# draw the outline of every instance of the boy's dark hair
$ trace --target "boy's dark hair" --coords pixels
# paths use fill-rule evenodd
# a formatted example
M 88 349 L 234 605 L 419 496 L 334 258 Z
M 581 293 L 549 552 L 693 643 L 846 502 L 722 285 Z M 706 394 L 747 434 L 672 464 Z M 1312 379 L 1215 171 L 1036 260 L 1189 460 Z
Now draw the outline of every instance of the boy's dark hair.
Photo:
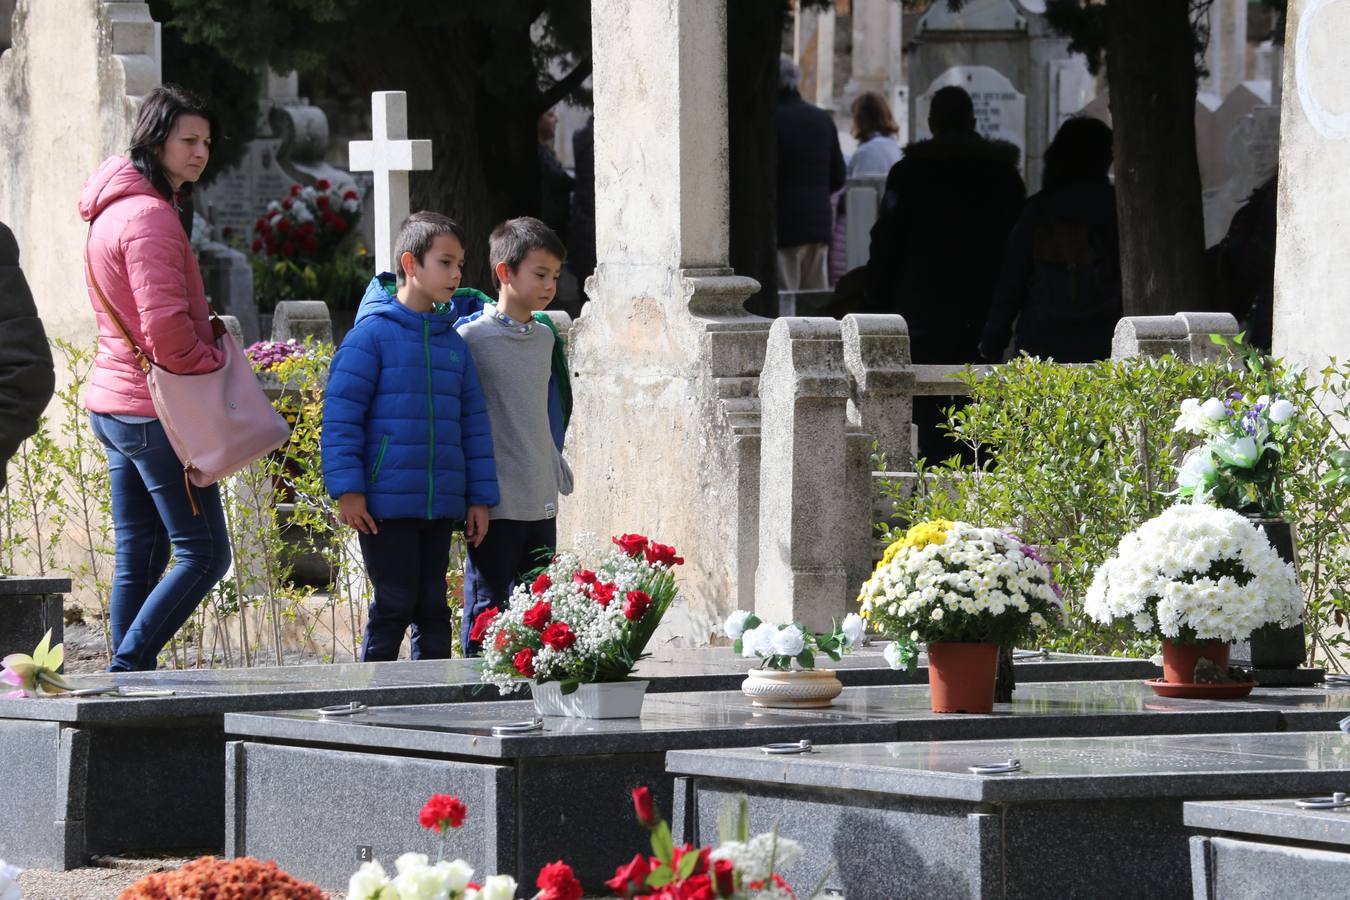
M 207 119 L 213 140 L 219 136 L 217 119 L 204 100 L 186 89 L 174 84 L 162 84 L 149 92 L 142 103 L 130 140 L 128 156 L 136 168 L 166 200 L 172 200 L 173 190 L 162 168 L 160 153 L 178 119 L 184 115 L 195 115 Z M 184 184 L 179 194 L 186 195 L 192 191 L 188 184 Z
M 539 219 L 531 217 L 520 217 L 504 221 L 492 231 L 489 240 L 489 254 L 494 286 L 501 287 L 496 272 L 498 263 L 505 262 L 513 274 L 529 253 L 537 249 L 542 249 L 563 261 L 566 254 L 564 245 L 555 232 Z
M 408 216 L 402 224 L 395 243 L 393 260 L 397 285 L 403 285 L 407 280 L 401 261 L 402 253 L 411 252 L 419 264 L 423 264 L 426 253 L 431 249 L 437 237 L 446 234 L 454 236 L 463 247 L 467 247 L 466 234 L 460 225 L 445 215 L 429 211 L 418 211 Z

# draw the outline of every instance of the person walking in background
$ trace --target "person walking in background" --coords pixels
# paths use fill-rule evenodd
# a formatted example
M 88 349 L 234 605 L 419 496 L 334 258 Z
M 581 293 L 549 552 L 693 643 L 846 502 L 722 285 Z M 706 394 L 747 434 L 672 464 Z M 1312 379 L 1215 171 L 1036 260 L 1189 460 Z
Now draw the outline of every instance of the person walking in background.
M 1020 213 L 1026 191 L 1018 170 L 1019 152 L 1017 146 L 978 135 L 971 96 L 958 86 L 939 89 L 932 98 L 928 120 L 933 137 L 910 144 L 888 175 L 877 222 L 872 229 L 867 276 L 867 306 L 875 312 L 898 312 L 907 320 L 915 364 L 956 364 L 979 361 L 978 345 L 997 284 L 1007 237 Z M 968 451 L 943 435 L 944 409 L 960 401 L 950 397 L 916 397 L 913 418 L 918 429 L 919 455 L 932 461 Z
M 1121 315 L 1121 275 L 1115 192 L 1108 175 L 1113 159 L 1111 128 L 1102 122 L 1085 116 L 1066 120 L 1045 152 L 1043 190 L 1030 198 L 1009 239 L 999 285 L 981 340 L 981 353 L 987 361 L 1000 362 L 1016 321 L 1013 351 L 1070 364 L 1110 358 L 1113 330 Z
M 97 316 L 98 347 L 86 402 L 94 434 L 105 447 L 109 465 L 116 550 L 110 605 L 111 671 L 154 670 L 159 653 L 231 565 L 231 552 L 218 484 L 199 489 L 190 484 L 152 404 L 143 364 L 153 363 L 175 374 L 202 374 L 220 369 L 225 357 L 217 345 L 200 271 L 179 215 L 182 198 L 208 163 L 215 119 L 200 98 L 174 85 L 161 85 L 146 95 L 133 130 L 129 156 L 106 159 L 84 186 L 78 212 L 90 225 L 86 256 L 87 294 Z M 117 320 L 129 331 L 135 347 L 122 335 Z M 175 566 L 164 574 L 172 550 Z
M 557 131 L 558 119 L 557 113 L 550 109 L 540 116 L 537 126 L 540 178 L 540 218 L 565 241 L 568 230 L 572 188 L 574 184 L 574 178 L 561 163 L 553 146 Z
M 896 139 L 899 129 L 886 98 L 879 93 L 868 91 L 859 95 L 852 103 L 852 134 L 859 142 L 857 148 L 847 162 L 847 176 L 849 180 L 871 176 L 885 177 L 901 157 L 901 149 Z M 829 261 L 830 282 L 833 287 L 847 271 L 847 238 L 848 224 L 845 194 L 842 189 L 832 196 L 835 214 Z
M 780 79 L 776 117 L 777 139 L 777 213 L 778 287 L 780 291 L 824 289 L 828 286 L 827 260 L 832 231 L 831 195 L 843 187 L 846 180 L 846 170 L 833 119 L 827 112 L 806 102 L 797 91 L 801 72 L 785 54 L 780 59 Z
M 571 269 L 578 281 L 583 303 L 587 300 L 584 293 L 586 279 L 594 272 L 596 264 L 594 139 L 594 115 L 590 115 L 584 126 L 574 132 L 572 138 L 575 176 L 569 221 L 568 256 L 565 265 Z
M 6 464 L 24 440 L 36 432 L 40 418 L 53 394 L 54 386 L 54 367 L 49 345 L 26 280 L 19 263 L 19 247 L 10 229 L 0 221 L 0 490 L 6 483 Z

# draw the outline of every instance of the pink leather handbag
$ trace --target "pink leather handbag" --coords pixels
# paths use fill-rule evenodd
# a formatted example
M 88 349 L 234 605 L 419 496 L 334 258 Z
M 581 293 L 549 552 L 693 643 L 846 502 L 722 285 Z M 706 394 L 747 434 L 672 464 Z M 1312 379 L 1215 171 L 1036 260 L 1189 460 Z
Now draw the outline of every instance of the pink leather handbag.
M 184 467 L 185 481 L 202 488 L 238 471 L 284 444 L 290 437 L 290 426 L 269 402 L 246 355 L 213 312 L 212 321 L 216 342 L 224 357 L 224 364 L 214 372 L 192 375 L 177 375 L 155 364 L 137 345 L 94 278 L 86 250 L 86 272 L 102 305 L 130 346 L 147 380 L 153 406 L 171 444 Z

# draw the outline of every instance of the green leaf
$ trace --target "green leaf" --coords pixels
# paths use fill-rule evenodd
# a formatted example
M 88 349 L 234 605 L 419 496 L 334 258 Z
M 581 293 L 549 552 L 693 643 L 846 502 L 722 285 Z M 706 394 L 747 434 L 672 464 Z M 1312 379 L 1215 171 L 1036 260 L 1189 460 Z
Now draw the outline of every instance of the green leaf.
M 680 880 L 685 880 L 692 876 L 700 860 L 700 853 L 696 851 L 691 851 L 683 855 L 679 861 L 678 866 L 678 876 Z
M 762 620 L 756 615 L 752 613 L 746 619 L 744 624 L 747 631 L 762 624 Z
M 796 657 L 797 662 L 802 668 L 807 669 L 815 668 L 815 658 L 809 649 L 803 649 Z
M 649 887 L 658 888 L 663 887 L 671 883 L 675 878 L 675 873 L 672 867 L 666 862 L 661 862 L 663 863 L 651 871 L 648 876 L 646 882 Z
M 734 652 L 737 657 L 741 656 L 743 653 L 743 640 L 739 638 L 734 641 L 733 648 Z
M 668 823 L 663 820 L 651 831 L 651 844 L 653 855 L 668 865 L 672 862 L 673 854 L 673 840 Z

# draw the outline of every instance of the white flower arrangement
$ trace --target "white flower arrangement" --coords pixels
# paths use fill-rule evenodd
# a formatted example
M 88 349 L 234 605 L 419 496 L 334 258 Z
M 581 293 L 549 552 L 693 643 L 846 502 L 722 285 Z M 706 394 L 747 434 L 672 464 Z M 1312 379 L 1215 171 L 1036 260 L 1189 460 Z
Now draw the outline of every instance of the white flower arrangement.
M 678 598 L 672 567 L 684 563 L 673 548 L 635 534 L 612 539 L 617 548 L 610 551 L 592 570 L 585 568 L 575 552 L 560 551 L 532 583 L 518 586 L 506 611 L 488 609 L 473 624 L 470 638 L 483 644 L 482 679 L 508 692 L 523 686 L 527 677 L 539 682 L 560 681 L 565 693 L 581 683 L 623 680 L 633 669 L 666 609 Z
M 919 642 L 986 642 L 1009 645 L 1030 630 L 1063 620 L 1062 598 L 1049 567 L 1030 546 L 1001 530 L 942 520 L 917 523 L 900 539 L 891 544 L 870 579 L 863 586 L 859 595 L 863 617 L 893 641 L 883 654 L 893 669 L 912 665 Z
M 391 879 L 378 861 L 366 862 L 349 878 L 347 900 L 515 900 L 517 887 L 515 879 L 508 875 L 496 875 L 486 878 L 481 888 L 470 885 L 474 870 L 468 863 L 460 859 L 432 864 L 426 854 L 409 852 L 402 855 L 395 862 L 396 875 Z
M 1293 568 L 1282 560 L 1259 528 L 1237 512 L 1198 504 L 1181 504 L 1172 507 L 1123 537 L 1115 555 L 1099 567 L 1085 598 L 1084 611 L 1101 624 L 1129 618 L 1137 630 L 1182 643 L 1211 640 L 1230 641 L 1244 639 L 1260 626 L 1277 622 L 1287 627 L 1298 624 L 1303 601 Z
M 761 668 L 790 670 L 794 662 L 802 669 L 814 669 L 816 653 L 823 653 L 836 661 L 862 642 L 866 625 L 859 615 L 850 613 L 828 633 L 819 634 L 808 632 L 798 623 L 779 625 L 762 621 L 755 615 L 745 610 L 734 610 L 723 623 L 723 633 L 734 641 L 733 650 L 744 658 L 761 658 Z

